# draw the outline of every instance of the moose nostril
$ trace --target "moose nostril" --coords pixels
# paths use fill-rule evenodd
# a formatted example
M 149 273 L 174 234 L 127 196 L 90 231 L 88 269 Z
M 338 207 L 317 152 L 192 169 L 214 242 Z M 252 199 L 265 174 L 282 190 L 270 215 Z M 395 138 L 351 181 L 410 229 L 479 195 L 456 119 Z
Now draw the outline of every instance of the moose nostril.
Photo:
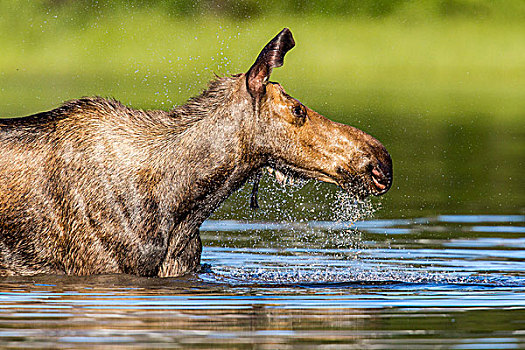
M 384 177 L 384 176 L 381 170 L 376 167 L 375 166 L 372 170 L 372 174 L 376 177 L 380 178 Z
M 390 176 L 387 174 L 386 176 L 379 166 L 376 166 L 371 169 L 372 179 L 374 185 L 378 190 L 383 191 L 387 189 L 389 185 L 390 181 Z

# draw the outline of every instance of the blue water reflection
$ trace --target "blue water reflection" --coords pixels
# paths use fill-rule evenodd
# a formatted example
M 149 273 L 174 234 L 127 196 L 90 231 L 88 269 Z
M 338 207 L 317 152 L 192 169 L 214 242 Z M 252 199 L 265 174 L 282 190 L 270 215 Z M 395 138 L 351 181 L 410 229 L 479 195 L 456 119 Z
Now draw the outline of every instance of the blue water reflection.
M 335 340 L 363 348 L 371 344 L 381 348 L 409 348 L 420 349 L 441 347 L 460 349 L 499 348 L 520 348 L 525 346 L 525 334 L 522 330 L 525 318 L 525 241 L 523 237 L 524 215 L 453 215 L 421 218 L 348 222 L 328 221 L 299 223 L 221 220 L 205 222 L 202 234 L 204 243 L 203 262 L 207 266 L 201 273 L 173 279 L 144 278 L 122 275 L 77 277 L 59 276 L 12 277 L 0 279 L 0 348 L 25 347 L 28 343 L 37 348 L 135 348 L 169 347 L 192 348 L 270 346 L 285 348 L 289 345 L 327 344 Z

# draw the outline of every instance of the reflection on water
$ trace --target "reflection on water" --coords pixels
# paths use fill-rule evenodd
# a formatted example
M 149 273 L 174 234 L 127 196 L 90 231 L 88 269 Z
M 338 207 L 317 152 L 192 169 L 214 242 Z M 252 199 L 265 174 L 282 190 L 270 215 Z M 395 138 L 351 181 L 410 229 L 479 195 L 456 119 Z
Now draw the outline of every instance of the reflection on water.
M 509 349 L 525 347 L 525 258 L 523 233 L 525 222 L 524 215 L 444 215 L 417 219 L 372 220 L 357 222 L 319 222 L 207 221 L 201 230 L 204 242 L 203 262 L 210 265 L 201 273 L 178 279 L 140 278 L 122 275 L 85 277 L 50 276 L 6 278 L 0 280 L 0 348 L 68 348 L 150 348 L 155 347 L 207 348 L 221 346 L 237 348 L 310 348 L 335 347 L 352 348 L 471 349 L 488 348 Z

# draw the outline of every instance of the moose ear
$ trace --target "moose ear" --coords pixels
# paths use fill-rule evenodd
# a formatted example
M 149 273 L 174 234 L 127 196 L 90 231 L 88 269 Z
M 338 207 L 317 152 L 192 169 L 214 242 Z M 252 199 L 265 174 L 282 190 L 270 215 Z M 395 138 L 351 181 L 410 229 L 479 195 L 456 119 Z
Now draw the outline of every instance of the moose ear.
M 262 50 L 256 60 L 247 73 L 247 81 L 246 81 L 248 90 L 254 98 L 263 96 L 265 89 L 265 85 L 268 80 L 273 68 L 282 66 L 283 64 L 285 54 L 296 45 L 291 32 L 288 28 L 284 28 L 281 32 L 274 37 Z

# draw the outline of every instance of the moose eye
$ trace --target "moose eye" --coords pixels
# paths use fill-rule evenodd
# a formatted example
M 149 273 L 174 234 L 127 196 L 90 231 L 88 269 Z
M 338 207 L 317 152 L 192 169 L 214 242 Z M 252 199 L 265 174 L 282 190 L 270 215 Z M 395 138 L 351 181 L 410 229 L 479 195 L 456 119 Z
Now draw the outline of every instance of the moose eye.
M 294 116 L 300 118 L 304 118 L 305 116 L 305 110 L 303 106 L 304 105 L 297 105 L 292 107 L 292 112 Z

